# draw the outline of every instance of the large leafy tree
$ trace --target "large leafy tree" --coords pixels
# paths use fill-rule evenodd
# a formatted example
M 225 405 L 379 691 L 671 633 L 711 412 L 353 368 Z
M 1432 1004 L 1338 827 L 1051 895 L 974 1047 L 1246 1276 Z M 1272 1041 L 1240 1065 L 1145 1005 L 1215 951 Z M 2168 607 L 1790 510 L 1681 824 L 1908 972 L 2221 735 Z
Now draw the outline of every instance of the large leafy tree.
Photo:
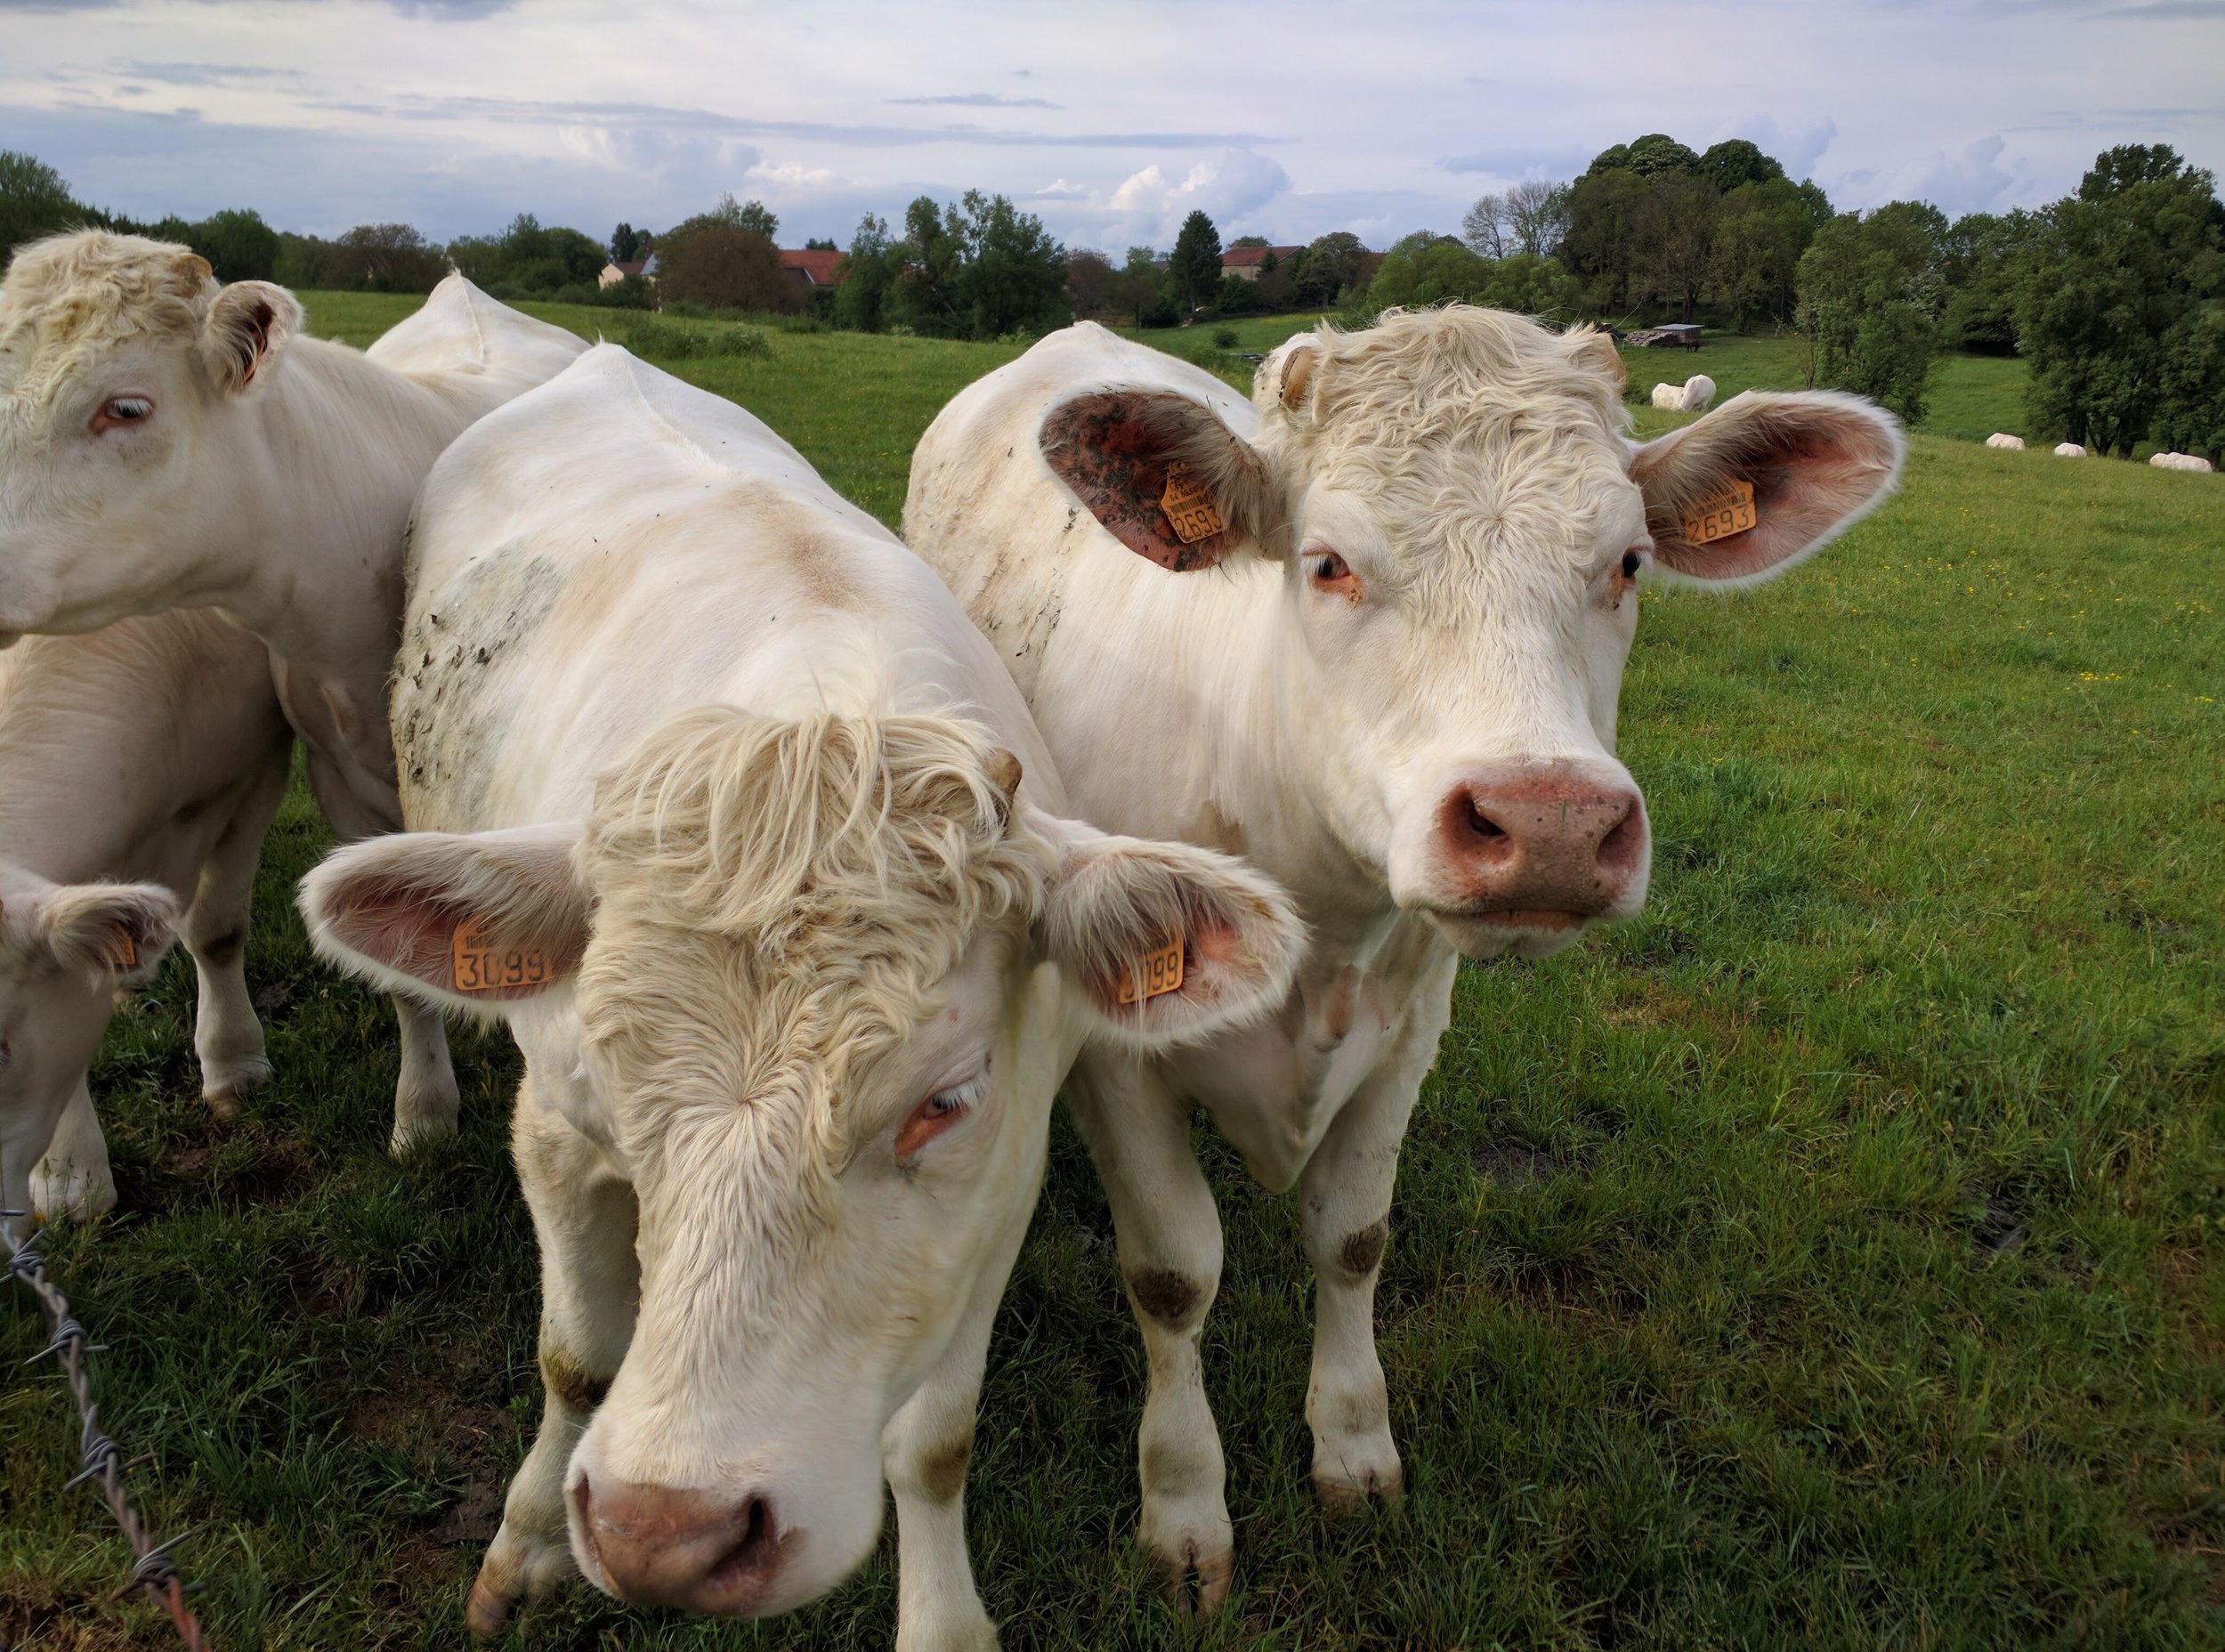
M 16 246 L 98 217 L 74 201 L 68 186 L 55 169 L 26 152 L 0 150 L 0 264 L 4 264 Z
M 851 243 L 835 296 L 837 320 L 845 328 L 863 332 L 878 332 L 886 324 L 885 310 L 901 267 L 894 256 L 896 246 L 886 220 L 868 213 L 862 220 Z
M 1192 210 L 1180 228 L 1166 273 L 1169 284 L 1183 304 L 1193 308 L 1212 303 L 1218 293 L 1221 279 L 1222 244 L 1215 224 L 1202 210 Z
M 1944 221 L 1937 210 L 1916 203 L 1894 203 L 1865 216 L 1849 212 L 1821 228 L 1799 264 L 1800 320 L 1814 342 L 1816 382 L 1872 397 L 1913 425 L 1923 417 L 1931 368 L 1945 339 L 1938 314 L 1943 293 L 1938 270 Z
M 2202 382 L 2203 345 L 2213 306 L 2225 300 L 2225 210 L 2216 198 L 2214 178 L 2162 147 L 2123 146 L 2100 155 L 2075 196 L 2049 207 L 2035 238 L 2018 307 L 2019 336 L 2031 369 L 2028 395 L 2035 424 L 2099 449 L 2128 458 L 2168 405 L 2174 417 L 2201 399 L 2189 388 Z M 2166 366 L 2172 389 L 2166 403 Z
M 1723 196 L 1742 186 L 1761 184 L 1785 177 L 1782 165 L 1749 140 L 1733 139 L 1715 143 L 1698 158 L 1698 169 Z
M 1741 333 L 1757 317 L 1780 321 L 1789 319 L 1797 302 L 1796 276 L 1799 263 L 1820 224 L 1831 219 L 1827 202 L 1813 183 L 1796 185 L 1781 176 L 1760 182 L 1738 185 L 1723 197 L 1717 211 L 1707 280 L 1714 301 Z
M 1631 212 L 1628 226 L 1636 241 L 1630 256 L 1633 276 L 1655 296 L 1679 308 L 1681 320 L 1692 322 L 1707 277 L 1718 208 L 1716 187 L 1696 171 L 1668 171 L 1651 177 Z
M 959 290 L 972 338 L 987 340 L 1015 333 L 1041 334 L 1067 321 L 1065 251 L 1036 215 L 1020 211 L 1007 197 L 969 190 L 962 198 L 956 223 L 964 253 Z
M 1575 182 L 1571 190 L 1569 225 L 1562 242 L 1562 255 L 1570 269 L 1584 282 L 1588 302 L 1598 310 L 1611 313 L 1622 312 L 1630 299 L 1636 243 L 1632 227 L 1633 216 L 1646 193 L 1647 180 L 1625 166 L 1589 173 Z

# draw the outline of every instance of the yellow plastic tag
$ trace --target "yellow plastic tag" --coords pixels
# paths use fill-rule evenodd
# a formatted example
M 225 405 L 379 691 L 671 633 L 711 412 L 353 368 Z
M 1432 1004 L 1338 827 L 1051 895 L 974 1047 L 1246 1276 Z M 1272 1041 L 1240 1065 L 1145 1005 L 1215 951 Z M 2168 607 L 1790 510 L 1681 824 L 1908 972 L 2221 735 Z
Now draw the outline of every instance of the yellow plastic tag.
M 467 993 L 519 991 L 546 984 L 551 977 L 546 955 L 537 949 L 507 948 L 490 943 L 479 921 L 469 919 L 457 927 L 452 937 L 452 968 L 456 990 Z
M 1160 504 L 1177 538 L 1185 544 L 1193 544 L 1223 531 L 1223 524 L 1216 502 L 1204 484 L 1193 476 L 1185 465 L 1177 462 L 1170 466 Z
M 1185 942 L 1179 934 L 1164 946 L 1145 956 L 1135 968 L 1123 976 L 1118 992 L 1118 1002 L 1125 1007 L 1178 990 L 1183 985 Z
M 109 968 L 116 972 L 122 973 L 137 968 L 139 960 L 135 939 L 124 924 L 111 924 L 105 957 Z
M 1703 545 L 1754 529 L 1759 521 L 1752 484 L 1745 480 L 1734 480 L 1723 490 L 1695 504 L 1687 513 L 1683 522 L 1686 540 L 1694 545 Z

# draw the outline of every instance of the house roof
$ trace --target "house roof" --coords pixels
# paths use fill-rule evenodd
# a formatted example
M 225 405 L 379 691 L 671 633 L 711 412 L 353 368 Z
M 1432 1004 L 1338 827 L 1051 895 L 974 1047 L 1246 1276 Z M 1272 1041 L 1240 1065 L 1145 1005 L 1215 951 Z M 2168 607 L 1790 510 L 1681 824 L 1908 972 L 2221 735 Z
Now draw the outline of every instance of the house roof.
M 844 255 L 840 251 L 781 249 L 778 254 L 781 268 L 798 271 L 811 287 L 829 287 L 835 285 L 837 267 Z
M 1268 247 L 1254 246 L 1232 247 L 1222 255 L 1221 264 L 1224 270 L 1251 267 L 1263 263 L 1271 251 L 1278 263 L 1305 249 L 1300 246 L 1278 246 Z
M 622 277 L 653 276 L 657 271 L 657 258 L 653 253 L 643 260 L 623 262 L 614 261 L 606 267 L 617 270 Z

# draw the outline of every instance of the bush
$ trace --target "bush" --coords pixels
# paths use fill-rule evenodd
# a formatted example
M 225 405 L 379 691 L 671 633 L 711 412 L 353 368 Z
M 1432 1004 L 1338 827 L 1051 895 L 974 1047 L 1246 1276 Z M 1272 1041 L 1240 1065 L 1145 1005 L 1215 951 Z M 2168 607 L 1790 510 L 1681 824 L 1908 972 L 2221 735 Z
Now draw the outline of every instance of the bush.
M 637 356 L 671 360 L 712 358 L 769 358 L 773 354 L 769 339 L 762 330 L 748 327 L 693 328 L 676 325 L 670 321 L 650 316 L 634 323 L 627 334 L 626 345 Z
M 1212 342 L 1218 348 L 1224 350 L 1235 350 L 1240 343 L 1240 335 L 1235 328 L 1224 326 L 1216 328 L 1212 335 Z

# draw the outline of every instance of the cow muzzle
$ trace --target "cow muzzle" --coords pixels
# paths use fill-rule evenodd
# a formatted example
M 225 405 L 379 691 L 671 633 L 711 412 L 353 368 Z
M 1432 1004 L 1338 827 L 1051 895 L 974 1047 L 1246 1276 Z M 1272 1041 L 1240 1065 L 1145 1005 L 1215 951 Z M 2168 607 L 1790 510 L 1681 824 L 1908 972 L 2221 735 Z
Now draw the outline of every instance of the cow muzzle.
M 1650 832 L 1641 794 L 1624 777 L 1567 763 L 1509 765 L 1479 770 L 1455 782 L 1440 799 L 1432 825 L 1428 897 L 1428 913 L 1463 951 L 1477 956 L 1513 949 L 1533 957 L 1557 949 L 1593 921 L 1630 916 L 1642 905 L 1650 862 Z
M 605 1481 L 598 1486 L 581 1473 L 570 1492 L 583 1560 L 607 1591 L 635 1604 L 669 1606 L 700 1613 L 750 1616 L 772 1615 L 798 1602 L 786 1599 L 781 1578 L 805 1542 L 802 1530 L 782 1527 L 770 1495 L 723 1496 L 694 1489 Z

